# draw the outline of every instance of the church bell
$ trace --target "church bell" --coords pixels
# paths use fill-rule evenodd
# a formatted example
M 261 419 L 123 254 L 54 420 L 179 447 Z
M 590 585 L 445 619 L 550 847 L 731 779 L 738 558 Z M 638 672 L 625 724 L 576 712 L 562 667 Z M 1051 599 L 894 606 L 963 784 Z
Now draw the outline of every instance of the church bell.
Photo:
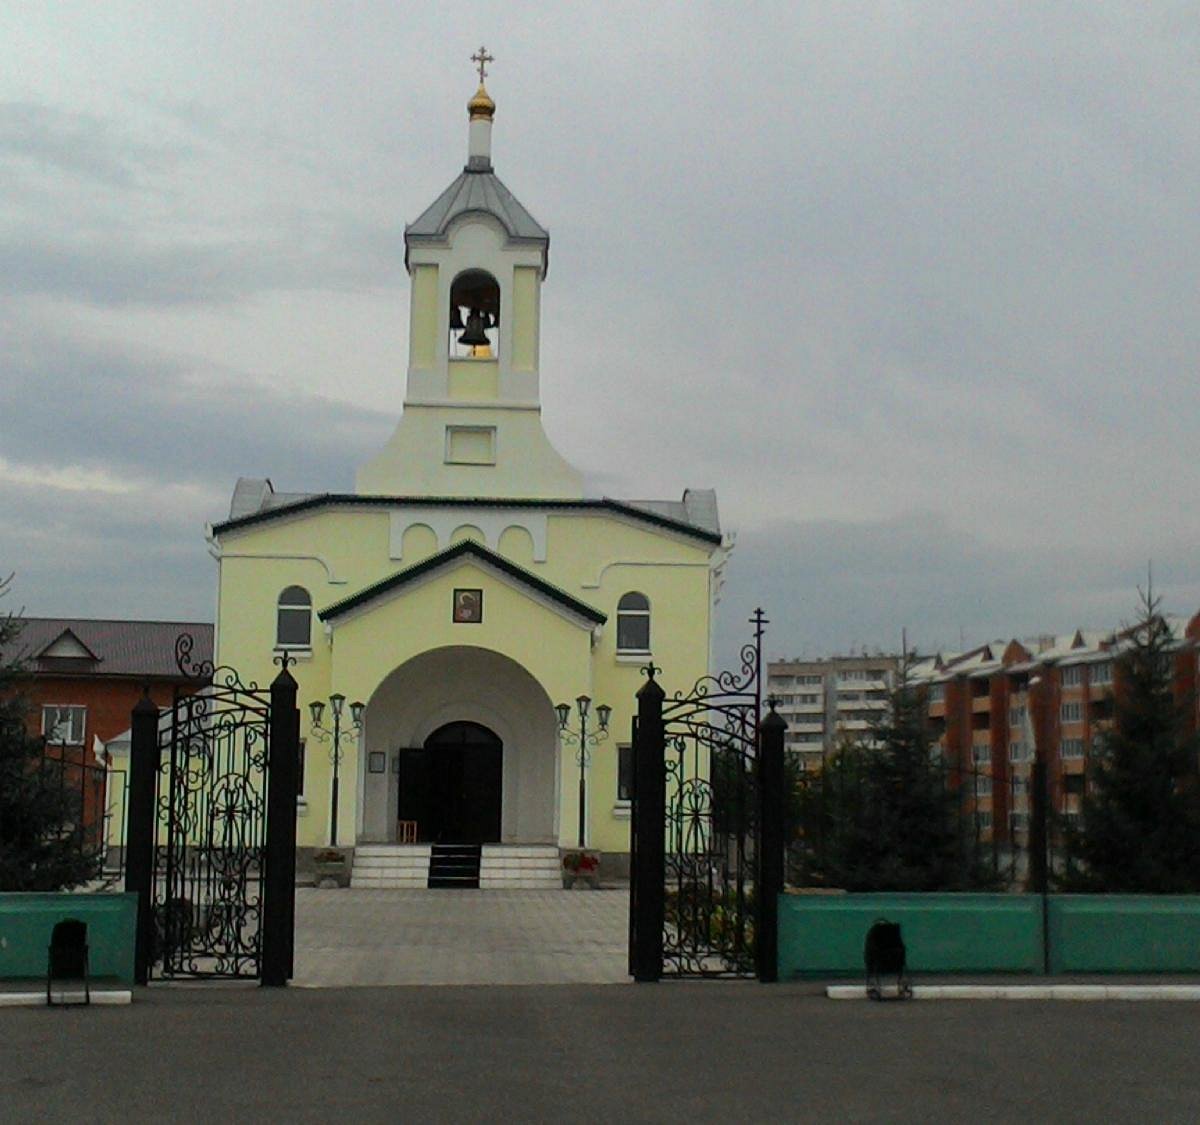
M 479 310 L 472 308 L 468 314 L 465 331 L 458 339 L 459 343 L 465 346 L 480 347 L 488 346 L 490 342 L 485 331 L 485 314 Z

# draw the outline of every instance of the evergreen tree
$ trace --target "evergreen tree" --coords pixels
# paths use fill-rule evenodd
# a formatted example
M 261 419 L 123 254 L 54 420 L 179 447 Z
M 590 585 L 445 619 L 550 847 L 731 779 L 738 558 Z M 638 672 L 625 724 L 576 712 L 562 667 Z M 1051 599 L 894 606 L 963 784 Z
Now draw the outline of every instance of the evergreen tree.
M 899 685 L 891 696 L 889 710 L 874 727 L 870 742 L 844 744 L 829 760 L 820 774 L 803 779 L 800 803 L 799 847 L 809 880 L 854 891 L 920 891 L 981 889 L 993 885 L 996 879 L 979 846 L 972 819 L 964 815 L 963 802 L 969 791 L 953 785 L 931 742 L 923 701 L 909 685 L 902 667 Z
M 1094 745 L 1079 823 L 1064 830 L 1068 861 L 1060 881 L 1068 891 L 1176 893 L 1200 890 L 1200 740 L 1191 730 L 1187 712 L 1196 705 L 1194 699 L 1176 700 L 1173 688 L 1173 637 L 1159 610 L 1160 602 L 1149 589 L 1141 595 L 1140 617 L 1128 634 L 1128 648 L 1115 661 L 1113 720 Z
M 98 874 L 99 856 L 83 845 L 80 795 L 75 787 L 60 787 L 58 766 L 46 764 L 43 738 L 30 736 L 26 727 L 29 705 L 20 692 L 27 674 L 15 652 L 22 626 L 20 618 L 11 613 L 0 616 L 0 891 L 54 891 L 81 884 Z M 0 580 L 0 597 L 8 591 L 12 578 Z

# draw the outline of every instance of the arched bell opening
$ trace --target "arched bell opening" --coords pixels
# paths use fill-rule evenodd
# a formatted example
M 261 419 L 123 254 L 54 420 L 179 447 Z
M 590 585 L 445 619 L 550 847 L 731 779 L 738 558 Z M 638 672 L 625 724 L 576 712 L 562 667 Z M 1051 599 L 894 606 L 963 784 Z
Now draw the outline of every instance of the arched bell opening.
M 497 355 L 499 347 L 500 287 L 495 278 L 486 271 L 474 269 L 459 274 L 451 285 L 449 309 L 449 354 L 451 358 L 491 358 Z

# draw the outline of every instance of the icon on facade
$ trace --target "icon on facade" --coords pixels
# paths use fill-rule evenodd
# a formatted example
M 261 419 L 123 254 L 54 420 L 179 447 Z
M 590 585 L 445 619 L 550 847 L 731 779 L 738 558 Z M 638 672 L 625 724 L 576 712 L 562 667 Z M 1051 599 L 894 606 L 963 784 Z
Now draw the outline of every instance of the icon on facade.
M 482 613 L 483 593 L 482 589 L 456 588 L 453 594 L 453 623 L 482 623 Z

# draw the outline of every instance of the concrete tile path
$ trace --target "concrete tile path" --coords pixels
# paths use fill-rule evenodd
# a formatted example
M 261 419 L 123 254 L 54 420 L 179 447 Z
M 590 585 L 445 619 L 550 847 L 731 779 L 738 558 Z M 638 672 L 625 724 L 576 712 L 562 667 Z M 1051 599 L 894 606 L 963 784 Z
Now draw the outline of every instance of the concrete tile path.
M 629 895 L 626 890 L 378 890 L 297 888 L 295 985 L 302 987 L 379 986 L 383 985 L 592 984 L 628 982 L 627 959 Z

